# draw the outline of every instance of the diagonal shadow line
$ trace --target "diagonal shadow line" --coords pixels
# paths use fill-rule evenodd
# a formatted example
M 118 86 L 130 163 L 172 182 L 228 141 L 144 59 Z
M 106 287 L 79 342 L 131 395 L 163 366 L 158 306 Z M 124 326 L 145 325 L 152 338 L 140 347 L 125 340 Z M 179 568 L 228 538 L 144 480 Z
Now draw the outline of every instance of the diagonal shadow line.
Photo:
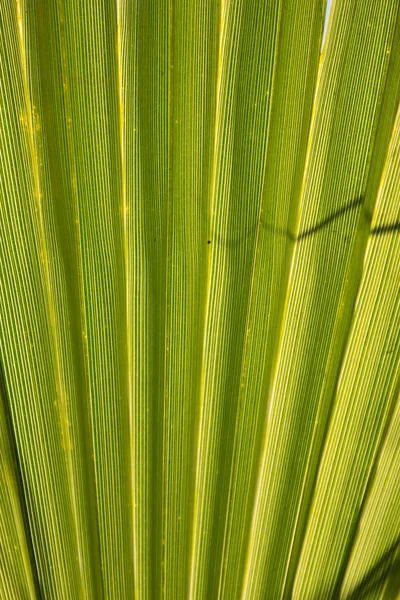
M 371 235 L 376 235 L 378 236 L 392 233 L 400 231 L 400 220 L 395 221 L 395 222 L 374 227 L 371 231 Z
M 286 237 L 294 243 L 298 243 L 311 237 L 335 222 L 348 213 L 358 208 L 363 204 L 363 197 L 358 197 L 345 206 L 339 209 L 319 222 L 295 236 L 285 228 L 278 228 L 262 221 L 260 224 L 262 229 L 276 236 Z M 257 223 L 247 229 L 244 233 L 238 236 L 232 236 L 230 239 L 214 234 L 213 239 L 206 242 L 209 244 L 213 241 L 218 245 L 222 245 L 228 248 L 235 248 L 248 238 L 256 233 L 257 227 Z M 400 219 L 393 222 L 374 227 L 370 231 L 370 235 L 379 236 L 400 232 Z M 366 215 L 369 221 L 371 219 L 370 215 Z
M 344 597 L 344 600 L 360 600 L 365 597 L 378 588 L 386 579 L 389 572 L 394 566 L 400 568 L 400 557 L 395 558 L 396 553 L 400 546 L 400 537 L 399 535 L 389 547 L 368 571 L 360 582 L 349 594 Z
M 298 234 L 297 238 L 292 235 L 292 239 L 296 242 L 299 242 L 310 237 L 315 234 L 324 229 L 349 212 L 357 208 L 362 205 L 363 199 L 359 197 L 353 200 L 347 205 L 339 209 L 330 215 L 321 220 L 319 223 L 317 223 L 306 230 Z

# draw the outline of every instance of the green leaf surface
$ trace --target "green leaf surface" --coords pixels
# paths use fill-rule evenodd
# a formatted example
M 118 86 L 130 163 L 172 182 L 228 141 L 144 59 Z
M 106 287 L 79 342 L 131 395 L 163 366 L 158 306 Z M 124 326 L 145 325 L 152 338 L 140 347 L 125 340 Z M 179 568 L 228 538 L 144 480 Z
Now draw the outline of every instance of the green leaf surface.
M 37 576 L 35 572 L 25 506 L 15 449 L 15 444 L 8 412 L 7 400 L 1 374 L 0 378 L 0 514 L 0 537 L 1 541 L 0 562 L 0 596 L 6 598 L 36 598 Z
M 76 299 L 76 323 L 81 329 L 74 331 L 74 339 L 79 345 L 84 391 L 82 410 L 88 413 L 88 425 L 85 432 L 92 450 L 89 465 L 95 488 L 94 521 L 99 547 L 104 595 L 109 598 L 114 594 L 122 597 L 129 593 L 133 580 L 132 520 L 129 411 L 127 369 L 126 309 L 123 210 L 120 129 L 118 61 L 117 52 L 116 7 L 106 2 L 85 4 L 63 1 L 36 5 L 42 78 L 46 75 L 47 57 L 51 56 L 52 78 L 44 84 L 46 106 L 44 118 L 53 152 L 52 183 L 57 205 L 66 205 L 66 218 L 74 245 L 67 251 L 73 263 L 70 285 L 78 295 Z M 95 563 L 92 567 L 93 586 L 99 584 L 98 567 Z M 91 594 L 99 596 L 95 586 Z M 53 102 L 58 102 L 55 112 Z
M 382 442 L 377 452 L 373 470 L 369 475 L 366 489 L 362 498 L 361 510 L 355 521 L 356 528 L 352 544 L 348 550 L 350 554 L 341 591 L 342 597 L 354 597 L 370 589 L 372 598 L 394 597 L 396 588 L 400 590 L 398 574 L 399 568 L 399 540 L 400 536 L 399 497 L 398 477 L 400 466 L 400 452 L 398 440 L 398 433 L 400 413 L 400 405 L 398 395 L 394 402 L 395 410 L 389 422 L 387 430 L 381 437 Z M 383 595 L 386 590 L 388 595 Z
M 45 239 L 44 192 L 41 151 L 38 147 L 41 128 L 38 113 L 31 100 L 27 70 L 25 30 L 22 26 L 17 3 L 3 6 L 0 30 L 1 38 L 1 148 L 0 218 L 1 260 L 1 313 L 2 325 L 0 333 L 1 356 L 7 395 L 18 456 L 32 541 L 41 590 L 46 596 L 77 597 L 84 584 L 79 567 L 79 546 L 74 509 L 73 491 L 71 487 L 69 451 L 71 440 L 66 438 L 68 430 L 68 415 L 66 409 L 66 394 L 62 384 L 57 348 L 57 337 L 47 244 Z M 58 260 L 52 254 L 51 260 Z
M 151 598 L 160 597 L 163 549 L 162 535 L 163 495 L 162 443 L 163 435 L 166 305 L 167 300 L 166 283 L 169 176 L 168 150 L 169 114 L 169 76 L 170 70 L 168 14 L 167 4 L 160 2 L 142 3 L 121 1 L 118 14 L 119 34 L 118 44 L 120 133 L 122 164 L 122 185 L 127 318 L 127 362 L 129 408 L 133 519 L 135 591 L 136 597 Z
M 371 14 L 364 5 L 357 3 L 353 6 L 338 3 L 334 8 L 322 61 L 310 133 L 308 154 L 303 178 L 301 202 L 293 236 L 295 241 L 274 373 L 269 383 L 268 410 L 252 525 L 243 593 L 253 598 L 267 593 L 272 597 L 290 594 L 308 507 L 313 491 L 313 483 L 324 434 L 352 311 L 353 299 L 364 254 L 363 236 L 366 225 L 364 197 L 367 186 L 369 159 L 373 150 L 380 105 L 384 91 L 390 46 L 396 21 L 396 4 L 385 4 L 385 11 L 376 10 L 375 27 L 370 36 L 363 37 L 363 45 L 356 44 L 358 28 L 368 24 Z M 343 135 L 355 122 L 359 124 L 353 135 Z M 335 35 L 335 28 L 340 28 L 341 35 Z M 319 593 L 314 587 L 309 593 Z M 364 60 L 365 68 L 359 68 Z
M 400 1 L 334 0 L 323 40 L 326 0 L 194 0 L 41 0 L 4 2 L 0 9 L 0 596 L 7 599 L 255 599 L 397 598 L 400 594 L 400 499 L 398 482 L 400 469 Z
M 389 149 L 382 180 L 371 224 L 371 230 L 365 256 L 364 270 L 334 403 L 333 411 L 321 462 L 296 579 L 295 590 L 297 597 L 308 596 L 313 593 L 326 594 L 340 579 L 340 572 L 362 502 L 371 472 L 374 467 L 379 444 L 394 403 L 397 403 L 400 384 L 400 273 L 399 268 L 400 252 L 398 187 L 400 182 L 400 112 L 399 111 Z M 393 515 L 392 526 L 397 522 Z M 371 314 L 375 315 L 373 319 L 367 318 Z

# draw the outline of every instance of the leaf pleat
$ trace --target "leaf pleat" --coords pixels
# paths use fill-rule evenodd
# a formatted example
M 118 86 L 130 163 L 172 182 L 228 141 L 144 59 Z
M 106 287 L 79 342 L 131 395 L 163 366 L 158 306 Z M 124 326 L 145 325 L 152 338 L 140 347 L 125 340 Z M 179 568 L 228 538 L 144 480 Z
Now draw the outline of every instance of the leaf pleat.
M 270 597 L 290 596 L 323 442 L 331 408 L 333 393 L 339 372 L 359 279 L 362 269 L 368 220 L 364 217 L 364 198 L 375 140 L 379 136 L 378 125 L 398 7 L 396 2 L 386 4 L 383 12 L 377 5 L 373 12 L 362 3 L 335 3 L 323 50 L 299 208 L 293 235 L 295 246 L 290 264 L 290 271 L 273 374 L 269 382 L 267 415 L 247 559 L 247 568 L 242 594 L 254 597 L 268 593 Z M 365 34 L 361 38 L 357 33 L 360 27 Z M 375 27 L 367 26 L 374 19 Z
M 4 372 L 4 380 L 20 469 L 33 548 L 41 592 L 48 596 L 66 597 L 78 596 L 83 585 L 79 561 L 79 548 L 74 510 L 71 501 L 69 452 L 64 435 L 67 428 L 62 406 L 65 401 L 65 393 L 61 386 L 57 357 L 54 318 L 46 252 L 47 248 L 44 234 L 43 197 L 36 146 L 38 138 L 38 115 L 31 104 L 25 58 L 25 44 L 19 4 L 7 4 L 2 9 L 2 18 L 0 26 L 1 44 L 1 142 L 0 221 L 0 247 L 2 268 L 0 353 Z
M 20 473 L 13 435 L 4 383 L 0 373 L 0 537 L 2 545 L 0 556 L 0 596 L 6 598 L 29 598 L 33 599 L 37 597 L 38 587 L 36 568 L 31 545 L 29 525 L 28 523 Z
M 295 584 L 294 592 L 297 597 L 308 596 L 313 593 L 326 594 L 338 580 L 351 535 L 375 461 L 381 437 L 394 403 L 398 401 L 400 374 L 400 273 L 398 268 L 400 256 L 400 232 L 392 224 L 399 224 L 400 210 L 397 193 L 400 171 L 400 110 L 396 121 L 371 225 L 371 230 L 365 256 L 364 270 L 335 399 L 333 411 L 321 462 Z

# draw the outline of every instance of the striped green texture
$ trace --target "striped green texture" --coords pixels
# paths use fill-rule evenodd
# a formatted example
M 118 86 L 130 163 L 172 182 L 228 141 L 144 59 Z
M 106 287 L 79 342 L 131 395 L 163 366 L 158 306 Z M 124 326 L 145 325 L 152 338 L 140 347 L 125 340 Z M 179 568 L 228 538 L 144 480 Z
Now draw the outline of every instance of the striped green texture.
M 333 0 L 324 41 L 325 0 L 4 0 L 0 8 L 0 599 L 43 599 L 235 600 L 400 598 L 400 1 Z
M 3 383 L 0 379 L 0 537 L 2 541 L 0 592 L 1 598 L 35 598 L 36 578 L 34 559 L 32 555 L 31 542 L 29 535 L 29 530 L 26 518 L 26 509 L 15 450 L 15 442 L 7 413 L 6 398 Z

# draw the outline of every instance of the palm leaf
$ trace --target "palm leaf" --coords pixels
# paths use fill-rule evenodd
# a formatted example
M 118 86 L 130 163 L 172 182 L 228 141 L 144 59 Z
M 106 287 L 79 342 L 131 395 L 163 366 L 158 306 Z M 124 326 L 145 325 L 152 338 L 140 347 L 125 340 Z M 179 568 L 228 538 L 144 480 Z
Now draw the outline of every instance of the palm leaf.
M 400 7 L 398 0 L 333 2 L 324 34 L 325 0 L 219 1 L 62 0 L 35 2 L 19 0 L 4 3 L 0 12 L 0 593 L 3 598 L 299 598 L 394 598 L 399 596 L 400 476 Z

